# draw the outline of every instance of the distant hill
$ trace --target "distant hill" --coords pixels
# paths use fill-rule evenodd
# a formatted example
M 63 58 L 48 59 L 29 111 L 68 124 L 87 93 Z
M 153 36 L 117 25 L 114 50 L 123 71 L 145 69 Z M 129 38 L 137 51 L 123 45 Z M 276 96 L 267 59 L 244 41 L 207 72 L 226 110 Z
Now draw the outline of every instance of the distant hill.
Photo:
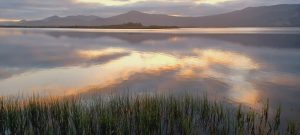
M 229 27 L 233 26 L 238 27 L 283 27 L 300 26 L 300 4 L 296 4 L 292 5 L 285 4 L 285 5 L 266 6 L 260 7 L 249 7 L 245 9 L 228 13 L 217 15 L 197 18 L 193 23 L 188 25 L 194 26 L 211 27 L 209 26 L 220 27 Z
M 153 25 L 160 26 L 167 26 L 190 27 L 295 27 L 300 26 L 300 4 L 284 4 L 282 5 L 267 6 L 257 7 L 249 7 L 244 9 L 223 14 L 210 16 L 200 17 L 180 17 L 161 14 L 152 14 L 144 13 L 137 11 L 131 11 L 127 13 L 111 17 L 106 18 L 102 18 L 97 16 L 83 16 L 85 15 L 63 17 L 55 16 L 50 17 L 40 20 L 26 21 L 24 20 L 17 23 L 12 23 L 8 25 L 21 26 L 99 26 L 116 25 L 130 23 L 141 23 L 144 25 L 149 26 Z
M 27 21 L 23 20 L 21 22 L 17 23 L 17 25 L 28 26 L 71 26 L 78 25 L 82 26 L 97 25 L 95 21 L 101 19 L 100 17 L 96 16 L 91 16 L 80 15 L 76 16 L 69 16 L 65 17 L 53 16 L 40 20 Z
M 163 29 L 180 28 L 177 26 L 162 26 L 152 25 L 146 26 L 141 23 L 133 23 L 129 22 L 131 23 L 127 23 L 115 25 L 103 25 L 99 26 L 81 25 L 52 25 L 54 26 L 50 25 L 19 25 L 5 26 L 3 27 L 22 28 L 85 28 L 102 29 Z

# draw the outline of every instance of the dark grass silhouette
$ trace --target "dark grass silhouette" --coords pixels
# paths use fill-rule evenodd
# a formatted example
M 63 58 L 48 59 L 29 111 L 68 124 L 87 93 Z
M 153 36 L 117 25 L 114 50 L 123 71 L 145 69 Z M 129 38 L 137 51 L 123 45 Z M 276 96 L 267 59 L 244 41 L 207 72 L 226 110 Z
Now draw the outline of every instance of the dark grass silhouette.
M 293 122 L 286 122 L 289 124 L 282 124 L 281 118 L 281 108 L 279 107 L 277 111 L 273 112 L 274 116 L 270 117 L 269 106 L 267 102 L 260 112 L 254 111 L 250 109 L 246 109 L 242 106 L 235 108 L 225 104 L 210 101 L 204 96 L 203 98 L 188 96 L 184 96 L 180 98 L 176 97 L 156 96 L 149 96 L 129 97 L 96 98 L 85 100 L 75 97 L 70 97 L 61 99 L 55 98 L 43 99 L 36 97 L 29 98 L 24 100 L 0 99 L 0 134 L 55 134 L 65 135 L 70 134 L 140 134 L 211 134 L 215 135 L 248 134 L 257 134 L 261 135 L 268 134 L 278 134 L 297 135 L 297 125 Z

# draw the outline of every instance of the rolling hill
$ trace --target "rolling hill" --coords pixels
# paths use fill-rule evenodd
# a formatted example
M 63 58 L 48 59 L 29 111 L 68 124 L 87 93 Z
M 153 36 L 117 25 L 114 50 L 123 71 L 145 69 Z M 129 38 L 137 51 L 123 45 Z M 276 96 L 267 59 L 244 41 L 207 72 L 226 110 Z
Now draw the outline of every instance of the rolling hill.
M 100 26 L 115 25 L 129 23 L 140 23 L 146 26 L 154 25 L 159 26 L 167 26 L 190 27 L 296 27 L 300 26 L 300 4 L 282 4 L 284 5 L 279 5 L 256 7 L 250 7 L 240 10 L 218 15 L 199 17 L 183 17 L 173 16 L 162 14 L 152 14 L 144 13 L 137 11 L 132 11 L 122 14 L 115 16 L 104 18 L 96 16 L 89 16 L 83 15 L 62 17 L 54 16 L 39 20 L 35 20 L 27 21 L 23 20 L 19 22 L 15 23 L 11 23 L 7 25 L 14 26 L 30 26 L 34 27 L 45 26 L 51 27 L 58 26 Z

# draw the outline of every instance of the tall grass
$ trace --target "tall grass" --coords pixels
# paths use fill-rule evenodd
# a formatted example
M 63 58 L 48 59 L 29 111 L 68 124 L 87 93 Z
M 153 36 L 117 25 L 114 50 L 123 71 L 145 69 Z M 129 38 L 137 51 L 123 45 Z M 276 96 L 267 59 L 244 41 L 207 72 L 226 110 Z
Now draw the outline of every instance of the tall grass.
M 269 105 L 267 102 L 260 112 L 245 109 L 241 106 L 235 109 L 224 104 L 210 101 L 205 97 L 201 98 L 186 96 L 180 98 L 159 96 L 141 96 L 139 97 L 114 97 L 108 100 L 100 98 L 87 100 L 83 100 L 77 97 L 62 99 L 53 99 L 42 100 L 36 97 L 20 101 L 14 100 L 0 99 L 0 134 L 17 134 L 52 135 L 101 134 L 134 134 L 138 135 L 143 134 L 149 135 L 162 134 L 201 134 L 224 135 L 234 134 L 239 135 L 243 134 L 248 135 L 263 135 L 267 134 L 274 135 L 280 134 L 287 135 L 297 135 L 297 126 L 293 121 L 284 126 L 281 121 L 281 106 L 277 109 L 273 118 L 270 118 Z

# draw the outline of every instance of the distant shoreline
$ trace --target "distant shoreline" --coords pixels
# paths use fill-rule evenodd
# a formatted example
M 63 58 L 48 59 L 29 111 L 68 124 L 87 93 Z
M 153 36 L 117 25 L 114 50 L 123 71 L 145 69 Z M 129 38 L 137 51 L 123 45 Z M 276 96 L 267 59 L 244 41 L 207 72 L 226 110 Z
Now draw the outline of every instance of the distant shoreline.
M 145 26 L 139 23 L 129 23 L 127 24 L 116 25 L 98 26 L 16 26 L 12 25 L 10 26 L 0 25 L 0 28 L 66 28 L 83 29 L 168 29 L 181 28 L 177 26 L 158 26 L 154 25 L 150 26 Z
M 300 28 L 300 26 L 290 26 L 278 27 L 268 26 L 260 27 L 244 26 L 245 27 L 239 26 L 221 27 L 187 27 L 169 26 L 152 26 L 134 27 L 116 27 L 98 26 L 6 26 L 0 25 L 0 28 L 63 28 L 70 29 L 68 28 L 79 29 L 170 29 L 187 28 Z

